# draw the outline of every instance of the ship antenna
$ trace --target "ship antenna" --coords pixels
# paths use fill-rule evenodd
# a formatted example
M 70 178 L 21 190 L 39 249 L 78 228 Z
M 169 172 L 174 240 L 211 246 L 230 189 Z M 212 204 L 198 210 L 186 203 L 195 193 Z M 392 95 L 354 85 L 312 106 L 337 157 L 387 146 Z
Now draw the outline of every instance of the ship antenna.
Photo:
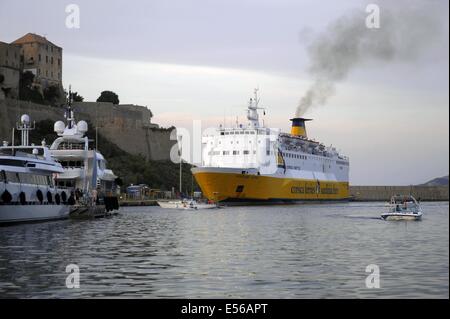
M 65 117 L 68 123 L 68 128 L 70 129 L 74 126 L 75 122 L 74 116 L 72 108 L 73 95 L 71 89 L 71 85 L 69 85 L 69 92 L 67 102 L 67 108 L 65 113 Z
M 260 98 L 259 100 L 258 95 L 259 87 L 258 87 L 254 89 L 254 93 L 255 99 L 254 97 L 255 102 L 255 106 L 258 107 L 259 102 Z

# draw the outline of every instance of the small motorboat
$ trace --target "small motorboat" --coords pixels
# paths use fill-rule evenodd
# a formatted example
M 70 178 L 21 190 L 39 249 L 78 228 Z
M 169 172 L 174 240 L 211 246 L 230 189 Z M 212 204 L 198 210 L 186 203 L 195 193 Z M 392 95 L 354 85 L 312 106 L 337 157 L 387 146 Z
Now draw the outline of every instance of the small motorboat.
M 215 208 L 219 207 L 216 204 L 212 203 L 200 203 L 195 200 L 191 199 L 190 200 L 186 199 L 182 199 L 184 200 L 174 201 L 157 201 L 158 205 L 162 208 L 171 209 L 180 209 L 189 210 L 208 209 Z
M 177 201 L 157 201 L 158 205 L 162 208 L 169 209 L 181 209 L 184 207 L 185 203 L 185 201 L 184 200 L 181 200 Z
M 216 204 L 212 203 L 200 203 L 194 200 L 189 200 L 188 202 L 187 200 L 185 207 L 184 205 L 183 209 L 191 210 L 210 209 L 219 207 Z
M 392 196 L 389 204 L 389 211 L 380 216 L 385 220 L 421 220 L 423 214 L 422 213 L 420 205 L 414 197 L 410 195 L 396 195 Z

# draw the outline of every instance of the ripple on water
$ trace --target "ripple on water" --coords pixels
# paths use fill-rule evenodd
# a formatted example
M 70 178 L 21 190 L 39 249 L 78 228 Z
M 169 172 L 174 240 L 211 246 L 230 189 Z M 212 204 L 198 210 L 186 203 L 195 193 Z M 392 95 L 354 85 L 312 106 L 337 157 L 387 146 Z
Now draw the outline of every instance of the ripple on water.
M 0 228 L 0 297 L 59 298 L 105 298 L 112 297 L 161 298 L 377 298 L 448 298 L 449 244 L 448 216 L 449 212 L 448 203 L 424 203 L 425 218 L 420 222 L 385 222 L 378 217 L 385 208 L 381 203 L 343 203 L 337 204 L 275 206 L 271 207 L 230 207 L 219 210 L 191 212 L 166 210 L 155 207 L 123 208 L 118 217 L 89 221 L 63 221 L 5 227 Z M 369 289 L 365 288 L 366 268 L 370 264 L 376 264 L 380 267 L 381 289 Z M 79 289 L 67 289 L 65 285 L 67 264 L 78 264 L 81 272 Z

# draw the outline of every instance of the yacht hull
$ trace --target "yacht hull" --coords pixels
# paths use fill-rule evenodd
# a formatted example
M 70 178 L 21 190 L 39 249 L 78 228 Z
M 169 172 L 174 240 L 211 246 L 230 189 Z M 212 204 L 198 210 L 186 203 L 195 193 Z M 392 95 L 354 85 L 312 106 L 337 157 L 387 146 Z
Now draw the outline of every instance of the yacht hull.
M 422 218 L 422 213 L 415 214 L 413 213 L 399 213 L 401 214 L 393 213 L 386 213 L 381 215 L 382 218 L 387 221 L 392 221 L 411 220 L 421 220 Z
M 43 221 L 60 219 L 64 219 L 68 218 L 70 209 L 68 205 L 0 205 L 0 223 L 3 224 L 9 223 L 28 222 Z

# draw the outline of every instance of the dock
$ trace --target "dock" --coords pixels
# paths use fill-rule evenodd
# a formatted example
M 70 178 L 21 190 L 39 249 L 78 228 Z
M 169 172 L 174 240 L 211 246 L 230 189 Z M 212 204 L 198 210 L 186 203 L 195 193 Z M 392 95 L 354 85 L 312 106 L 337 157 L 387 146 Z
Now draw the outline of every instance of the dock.
M 155 199 L 144 199 L 140 200 L 126 199 L 128 200 L 123 200 L 119 201 L 119 205 L 122 207 L 131 206 L 158 206 L 157 200 Z

